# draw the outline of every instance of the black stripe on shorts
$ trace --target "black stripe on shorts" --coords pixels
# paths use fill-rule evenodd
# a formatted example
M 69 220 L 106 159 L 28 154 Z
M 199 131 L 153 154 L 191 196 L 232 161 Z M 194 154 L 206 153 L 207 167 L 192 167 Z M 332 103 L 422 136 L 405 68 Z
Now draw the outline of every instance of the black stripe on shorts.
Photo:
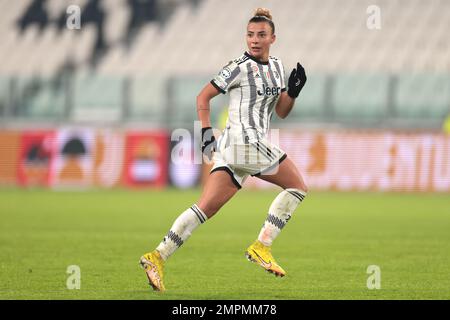
M 279 160 L 269 167 L 264 169 L 261 171 L 255 174 L 253 174 L 250 176 L 258 177 L 269 171 L 270 171 L 275 168 L 279 165 L 287 158 L 287 154 L 285 153 Z
M 238 189 L 241 189 L 242 187 L 239 183 L 235 178 L 233 173 L 228 167 L 222 166 L 223 167 L 218 167 L 212 170 L 210 173 L 211 175 L 213 172 L 220 171 L 226 171 L 230 176 L 232 181 Z

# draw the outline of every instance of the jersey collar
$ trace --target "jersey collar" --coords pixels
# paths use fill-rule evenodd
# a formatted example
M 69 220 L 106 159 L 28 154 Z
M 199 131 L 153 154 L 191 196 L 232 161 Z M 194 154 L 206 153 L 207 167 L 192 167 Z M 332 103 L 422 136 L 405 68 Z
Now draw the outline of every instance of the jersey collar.
M 269 63 L 268 61 L 265 62 L 258 59 L 251 55 L 246 51 L 245 53 L 244 51 L 244 55 L 248 57 L 259 64 L 266 65 L 270 64 Z

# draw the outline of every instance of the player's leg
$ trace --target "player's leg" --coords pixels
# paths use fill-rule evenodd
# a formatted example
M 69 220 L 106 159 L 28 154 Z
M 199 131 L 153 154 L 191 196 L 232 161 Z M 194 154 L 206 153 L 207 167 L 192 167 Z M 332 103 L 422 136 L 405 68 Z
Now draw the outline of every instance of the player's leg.
M 220 170 L 223 168 L 218 168 L 219 170 L 213 171 L 208 178 L 205 187 L 199 200 L 197 203 L 198 206 L 207 217 L 208 219 L 212 217 L 228 200 L 232 198 L 235 194 L 241 187 L 237 181 L 233 178 L 231 173 L 224 170 Z
M 179 215 L 162 241 L 155 250 L 142 256 L 140 262 L 146 272 L 150 284 L 155 290 L 164 291 L 163 278 L 163 267 L 164 263 L 190 236 L 193 231 L 201 224 L 211 217 L 239 190 L 238 186 L 234 183 L 229 173 L 223 170 L 219 170 L 211 173 L 204 188 L 198 204 L 195 204 Z
M 272 203 L 269 209 L 269 214 L 257 239 L 266 246 L 271 246 L 273 241 L 279 234 L 297 207 L 304 199 L 308 191 L 303 179 L 295 165 L 290 158 L 286 158 L 275 171 L 259 176 L 259 178 L 277 185 L 284 189 L 284 190 L 279 193 Z
M 300 174 L 295 165 L 289 158 L 285 158 L 277 167 L 272 170 L 258 176 L 259 178 L 277 185 L 284 189 L 275 199 L 270 206 L 268 216 L 259 234 L 258 239 L 246 250 L 246 255 L 249 260 L 259 263 L 262 267 L 278 276 L 284 276 L 285 272 L 275 261 L 271 254 L 270 248 L 274 240 L 279 234 L 288 221 L 295 210 L 307 194 L 307 188 Z
M 307 193 L 307 187 L 299 171 L 293 162 L 289 157 L 286 157 L 279 165 L 272 170 L 260 175 L 257 175 L 258 178 L 279 186 L 284 189 L 292 188 L 301 190 Z
M 232 181 L 229 174 L 225 171 L 219 170 L 211 173 L 208 178 L 199 201 L 183 212 L 175 221 L 166 236 L 157 248 L 163 259 L 166 260 L 186 241 L 194 230 L 217 212 L 239 189 Z

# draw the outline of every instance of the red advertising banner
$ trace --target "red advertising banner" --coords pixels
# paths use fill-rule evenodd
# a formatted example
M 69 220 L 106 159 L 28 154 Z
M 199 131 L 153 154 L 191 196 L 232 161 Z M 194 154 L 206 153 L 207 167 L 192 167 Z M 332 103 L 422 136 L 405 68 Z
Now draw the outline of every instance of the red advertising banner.
M 120 184 L 123 172 L 124 162 L 124 154 L 125 134 L 121 131 L 115 130 L 104 129 L 95 131 L 95 143 L 93 153 L 93 169 L 92 184 L 101 187 L 112 187 Z
M 165 187 L 168 182 L 168 172 L 171 168 L 173 185 L 186 187 L 193 184 L 199 175 L 197 166 L 173 163 L 169 168 L 169 143 L 168 134 L 164 131 L 123 132 L 118 130 L 83 128 L 63 128 L 56 131 L 51 130 L 21 131 L 0 131 L 0 138 L 0 183 L 4 185 L 17 183 L 23 186 L 78 187 L 112 187 L 118 185 L 141 187 Z M 409 133 L 349 131 L 307 131 L 281 130 L 275 144 L 280 146 L 296 164 L 310 189 L 317 190 L 360 191 L 397 191 L 450 192 L 450 135 L 434 133 Z M 257 178 L 250 178 L 244 183 L 247 187 L 267 188 L 271 185 Z
M 432 191 L 450 192 L 450 135 L 438 134 L 406 133 L 344 132 L 292 132 L 281 131 L 279 141 L 281 147 L 296 164 L 303 176 L 309 188 L 322 190 L 357 191 L 373 190 L 380 191 Z M 256 178 L 247 179 L 247 185 L 258 187 L 268 187 L 268 184 Z
M 62 128 L 57 131 L 56 136 L 56 152 L 54 164 L 52 168 L 51 182 L 54 187 L 86 187 L 92 184 L 94 148 L 95 142 L 95 133 L 94 129 L 84 128 Z
M 124 152 L 123 146 L 124 142 L 123 133 L 119 131 L 76 127 L 60 128 L 55 134 L 55 160 L 53 163 L 51 171 L 51 185 L 57 188 L 64 187 L 75 187 L 79 188 L 95 186 L 104 187 L 111 187 L 119 184 L 121 179 L 123 164 Z
M 124 175 L 123 180 L 126 186 L 145 187 L 163 187 L 167 185 L 168 177 L 168 160 L 169 151 L 168 134 L 162 130 L 155 132 L 132 132 L 128 133 L 126 138 L 125 159 Z
M 17 185 L 17 168 L 19 161 L 18 159 L 19 157 L 21 142 L 21 131 L 0 130 L 0 185 Z
M 195 162 L 195 152 L 199 146 L 191 137 L 184 137 L 184 138 L 172 141 L 170 145 L 171 151 L 170 150 L 169 176 L 169 180 L 171 185 L 178 188 L 192 188 L 197 186 L 201 177 L 201 173 L 202 165 Z
M 17 176 L 19 185 L 26 186 L 50 186 L 50 170 L 54 157 L 54 131 L 24 131 L 21 137 L 21 140 L 17 170 Z

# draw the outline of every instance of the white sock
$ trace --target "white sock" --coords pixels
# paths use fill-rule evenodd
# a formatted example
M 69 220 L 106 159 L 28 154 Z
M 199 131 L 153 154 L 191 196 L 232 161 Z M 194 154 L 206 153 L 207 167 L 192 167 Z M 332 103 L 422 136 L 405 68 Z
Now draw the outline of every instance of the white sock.
M 269 209 L 269 214 L 262 228 L 258 237 L 258 240 L 266 246 L 271 246 L 274 239 L 278 236 L 282 229 L 291 217 L 292 214 L 306 195 L 306 192 L 296 189 L 290 188 L 282 191 L 275 199 L 272 203 Z
M 198 206 L 194 204 L 194 205 L 182 213 L 175 221 L 170 229 L 168 233 L 163 240 L 158 246 L 155 250 L 158 250 L 164 260 L 166 260 L 189 238 L 191 234 L 199 225 L 203 223 L 207 220 L 207 216 L 203 212 Z

